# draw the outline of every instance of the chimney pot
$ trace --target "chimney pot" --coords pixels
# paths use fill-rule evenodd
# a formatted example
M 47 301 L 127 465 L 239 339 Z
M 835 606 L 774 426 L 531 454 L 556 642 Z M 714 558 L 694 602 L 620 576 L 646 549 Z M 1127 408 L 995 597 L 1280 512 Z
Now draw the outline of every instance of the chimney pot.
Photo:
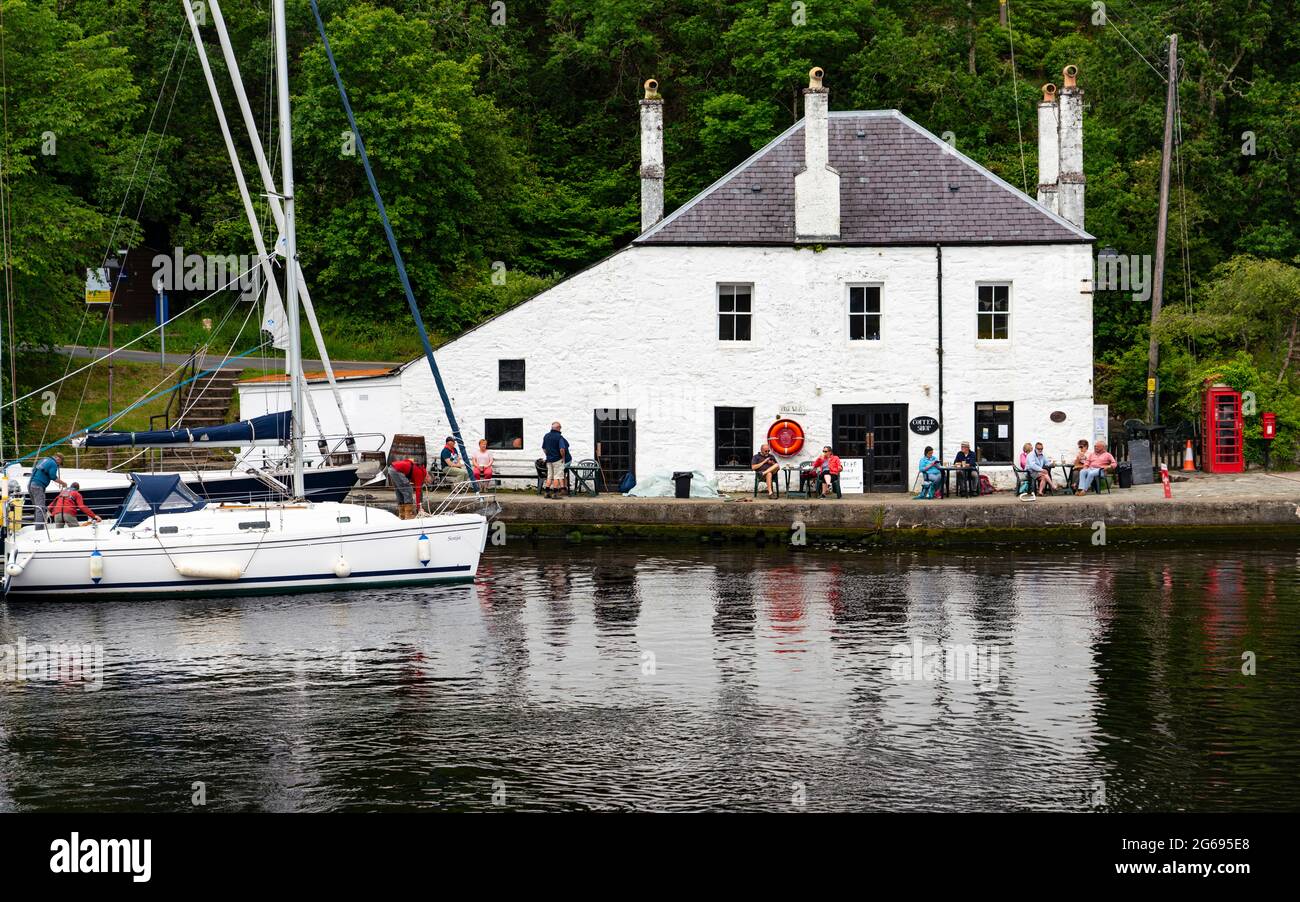
M 657 100 L 661 98 L 657 90 L 658 86 L 658 82 L 654 79 L 648 79 L 644 84 L 645 94 L 643 99 L 650 100 Z
M 1065 88 L 1073 88 L 1077 86 L 1077 81 L 1078 69 L 1076 65 L 1071 64 L 1063 67 L 1063 83 Z
M 1047 103 L 1051 103 L 1056 100 L 1057 88 L 1055 84 L 1051 83 L 1047 83 L 1042 86 L 1043 97 L 1042 98 L 1042 102 Z
M 809 72 L 809 88 L 816 90 L 823 89 L 823 84 L 824 70 L 819 67 L 813 67 Z

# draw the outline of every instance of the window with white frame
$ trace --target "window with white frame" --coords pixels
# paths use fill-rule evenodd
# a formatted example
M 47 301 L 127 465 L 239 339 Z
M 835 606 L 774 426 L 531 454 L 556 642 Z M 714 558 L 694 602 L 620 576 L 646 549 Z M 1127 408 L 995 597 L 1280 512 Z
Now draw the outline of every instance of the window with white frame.
M 750 341 L 752 333 L 752 284 L 734 283 L 718 283 L 718 337 L 720 341 Z
M 977 286 L 978 298 L 978 323 L 977 338 L 983 340 L 1000 340 L 1009 338 L 1009 296 L 1010 284 L 986 284 Z
M 881 287 L 873 285 L 850 285 L 849 290 L 848 310 L 849 324 L 849 340 L 854 341 L 879 341 L 881 332 Z

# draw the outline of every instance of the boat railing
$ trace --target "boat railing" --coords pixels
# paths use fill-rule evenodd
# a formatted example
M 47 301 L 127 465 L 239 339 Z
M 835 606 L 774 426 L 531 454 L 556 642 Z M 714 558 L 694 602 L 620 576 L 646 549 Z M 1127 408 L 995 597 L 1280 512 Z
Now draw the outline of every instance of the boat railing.
M 478 490 L 473 480 L 452 484 L 447 496 L 441 499 L 433 511 L 434 515 L 461 513 L 478 513 L 491 520 L 501 512 L 501 507 L 493 492 L 484 493 Z

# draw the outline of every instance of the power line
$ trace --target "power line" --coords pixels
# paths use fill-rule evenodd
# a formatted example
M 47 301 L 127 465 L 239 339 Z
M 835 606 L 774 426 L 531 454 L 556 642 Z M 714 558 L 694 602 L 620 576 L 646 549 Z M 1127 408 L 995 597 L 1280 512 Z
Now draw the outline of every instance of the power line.
M 1010 8 L 1008 0 L 1001 0 L 1001 6 L 1005 11 L 1005 18 L 1010 48 L 1010 57 L 1013 79 L 1013 107 L 1015 112 L 1022 177 L 1022 191 L 1028 195 L 1027 173 L 1020 113 L 1020 105 L 1018 91 L 1018 83 L 1014 51 L 1014 44 L 1010 19 Z

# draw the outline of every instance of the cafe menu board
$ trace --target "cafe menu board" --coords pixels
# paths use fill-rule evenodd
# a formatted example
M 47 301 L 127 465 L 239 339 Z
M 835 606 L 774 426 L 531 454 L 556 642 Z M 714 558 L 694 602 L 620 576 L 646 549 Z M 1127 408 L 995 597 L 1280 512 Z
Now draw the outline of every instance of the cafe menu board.
M 840 475 L 840 485 L 842 493 L 864 493 L 863 460 L 860 458 L 842 458 L 843 469 Z
M 1132 440 L 1128 442 L 1128 454 L 1132 469 L 1133 484 L 1151 484 L 1154 480 L 1150 441 L 1144 440 Z

